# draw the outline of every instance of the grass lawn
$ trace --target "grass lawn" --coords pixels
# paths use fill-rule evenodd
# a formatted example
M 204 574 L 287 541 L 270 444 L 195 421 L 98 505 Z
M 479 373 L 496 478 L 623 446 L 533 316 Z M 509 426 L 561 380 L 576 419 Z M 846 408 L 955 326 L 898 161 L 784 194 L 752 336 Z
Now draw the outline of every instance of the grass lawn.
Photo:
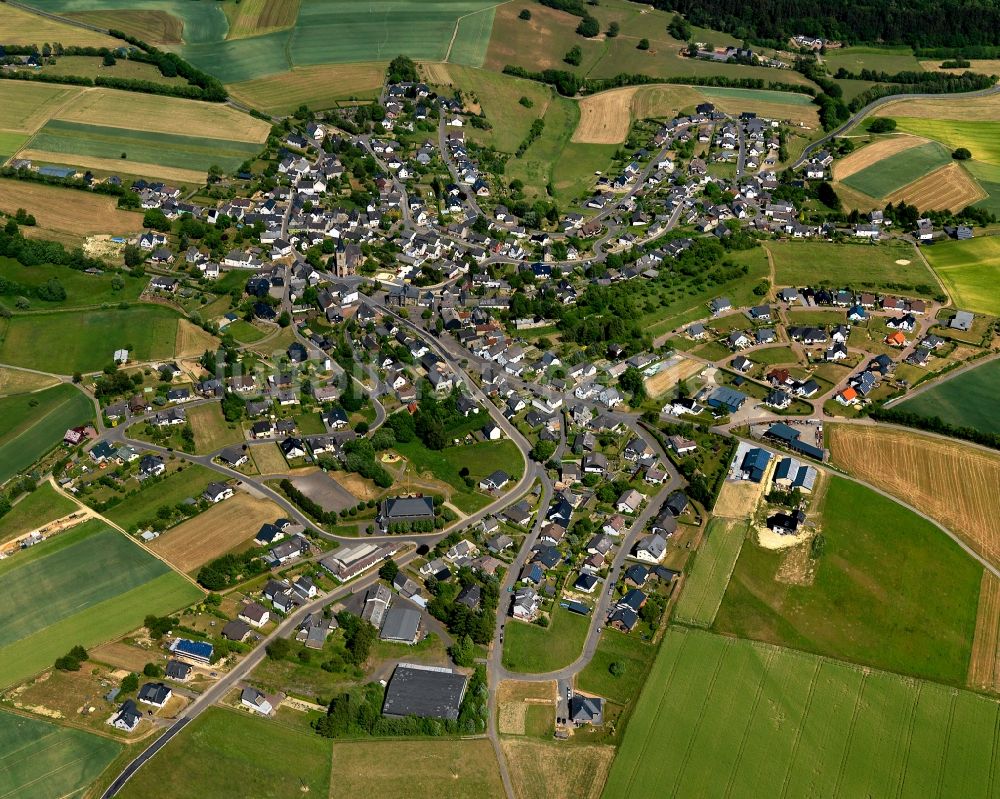
M 951 155 L 949 149 L 937 142 L 932 141 L 885 158 L 849 176 L 842 181 L 846 186 L 875 198 L 881 198 L 886 196 L 927 174 L 951 162 Z
M 296 424 L 301 435 L 320 435 L 326 433 L 326 428 L 322 420 L 322 415 L 318 412 L 312 412 L 310 413 L 304 413 L 296 417 Z
M 39 310 L 48 309 L 56 310 L 133 300 L 137 299 L 148 282 L 148 278 L 133 278 L 127 274 L 117 275 L 110 273 L 99 275 L 88 275 L 81 271 L 64 266 L 45 264 L 27 267 L 12 258 L 0 257 L 0 279 L 6 279 L 25 287 L 34 288 L 45 284 L 53 278 L 57 279 L 66 290 L 66 299 L 58 302 L 48 302 L 29 296 L 31 308 Z M 116 291 L 110 286 L 116 277 L 124 282 L 124 289 Z M 15 297 L 3 297 L 3 302 L 13 310 Z
M 602 696 L 617 704 L 626 705 L 634 701 L 638 696 L 644 682 L 649 667 L 656 655 L 657 647 L 635 634 L 626 634 L 607 627 L 602 633 L 598 647 L 591 661 L 577 676 L 577 687 L 584 691 Z M 625 672 L 616 678 L 609 671 L 611 664 L 617 662 L 625 664 Z
M 819 310 L 802 310 L 792 309 L 787 312 L 789 326 L 826 326 L 846 324 L 846 310 L 823 309 Z
M 68 515 L 77 509 L 76 503 L 56 492 L 49 483 L 45 482 L 33 492 L 25 496 L 13 506 L 12 510 L 0 518 L 0 544 L 36 529 L 55 519 Z
M 911 291 L 925 295 L 935 294 L 938 290 L 935 281 L 912 246 L 904 243 L 866 244 L 834 244 L 818 241 L 779 241 L 766 243 L 775 264 L 775 283 L 779 286 L 829 286 L 871 289 L 886 288 L 891 284 L 910 287 Z M 909 264 L 896 264 L 896 260 L 906 260 Z
M 115 523 L 128 530 L 133 530 L 143 522 L 153 517 L 159 507 L 166 505 L 171 507 L 188 498 L 198 499 L 207 484 L 218 479 L 217 473 L 204 467 L 196 465 L 187 465 L 182 469 L 170 473 L 161 480 L 150 481 L 134 495 L 107 511 L 105 515 Z
M 267 333 L 254 325 L 243 320 L 233 321 L 223 329 L 222 334 L 232 335 L 238 342 L 247 344 L 256 342 L 265 337 Z
M 744 521 L 732 521 L 716 518 L 710 521 L 706 534 L 695 557 L 693 566 L 684 585 L 673 616 L 677 621 L 701 627 L 710 627 L 719 609 L 744 542 L 747 527 Z
M 164 614 L 184 607 L 202 596 L 202 592 L 119 532 L 94 519 L 0 564 L 0 576 L 11 593 L 11 612 L 0 625 L 0 685 L 8 685 L 43 669 L 75 643 L 90 647 L 137 628 L 148 613 Z
M 122 750 L 122 746 L 113 740 L 74 729 L 57 726 L 48 722 L 0 711 L 0 796 L 22 799 L 50 799 L 54 797 L 79 796 L 115 758 Z
M 125 309 L 117 309 L 17 315 L 6 321 L 0 320 L 0 359 L 5 363 L 64 374 L 99 371 L 110 363 L 116 349 L 128 348 L 131 361 L 145 361 L 171 358 L 175 352 L 179 313 L 163 306 L 138 305 Z
M 771 347 L 755 350 L 747 356 L 757 364 L 764 364 L 769 366 L 779 364 L 791 364 L 798 363 L 799 359 L 795 352 L 790 347 L 784 346 Z
M 60 442 L 67 429 L 92 421 L 96 412 L 90 399 L 80 391 L 68 384 L 61 384 L 35 393 L 14 395 L 0 399 L 0 417 L 3 421 L 0 437 L 0 482 L 4 482 L 19 471 L 29 466 Z
M 924 249 L 925 257 L 947 288 L 956 306 L 961 309 L 993 315 L 1000 315 L 1000 294 L 995 290 L 1000 281 L 1000 237 L 982 237 L 964 241 L 946 241 Z
M 669 630 L 626 731 L 604 791 L 604 799 L 644 796 L 671 797 L 708 796 L 927 796 L 929 792 L 939 796 L 991 796 L 998 783 L 992 764 L 997 750 L 998 702 L 980 695 L 754 642 L 732 639 L 684 628 Z
M 270 720 L 254 717 L 245 712 L 213 707 L 202 714 L 157 756 L 149 761 L 126 785 L 121 794 L 124 799 L 150 799 L 201 794 L 222 797 L 244 796 L 248 786 L 252 786 L 253 795 L 273 799 L 307 796 L 323 799 L 329 795 L 331 741 L 315 734 L 292 729 Z M 261 756 L 265 752 L 274 752 L 276 756 Z
M 415 741 L 389 740 L 333 743 L 332 771 L 336 774 L 336 796 L 355 796 L 366 795 L 431 799 L 504 796 L 495 752 L 488 740 L 432 740 Z
M 592 618 L 571 612 L 555 605 L 550 615 L 550 625 L 546 629 L 537 625 L 510 620 L 505 627 L 503 662 L 504 667 L 512 671 L 526 673 L 544 673 L 568 666 L 580 656 Z
M 220 404 L 214 402 L 193 407 L 187 410 L 187 417 L 194 433 L 195 451 L 200 454 L 204 454 L 214 452 L 232 444 L 243 443 L 245 439 L 238 422 L 228 423 L 223 416 Z
M 451 502 L 464 512 L 471 513 L 489 504 L 493 498 L 479 492 L 476 488 L 469 489 L 460 475 L 461 468 L 468 468 L 470 477 L 476 484 L 497 469 L 505 470 L 516 482 L 523 473 L 524 464 L 519 451 L 514 443 L 507 439 L 497 442 L 486 441 L 470 445 L 451 446 L 439 451 L 430 450 L 417 438 L 410 442 L 397 442 L 393 448 L 408 460 L 415 471 L 445 482 L 453 487 Z
M 818 561 L 813 585 L 791 585 L 773 580 L 783 556 L 748 542 L 743 548 L 712 629 L 716 631 L 761 640 L 955 685 L 965 684 L 975 623 L 982 568 L 935 526 L 866 487 L 835 477 L 830 484 L 819 523 L 826 541 L 826 551 Z M 934 602 L 928 602 L 928 585 L 934 585 Z
M 1000 417 L 997 413 L 996 398 L 1000 380 L 1000 361 L 995 360 L 980 365 L 955 377 L 946 380 L 901 403 L 899 409 L 929 417 L 936 416 L 949 423 L 961 427 L 969 427 L 982 432 L 1000 434 Z

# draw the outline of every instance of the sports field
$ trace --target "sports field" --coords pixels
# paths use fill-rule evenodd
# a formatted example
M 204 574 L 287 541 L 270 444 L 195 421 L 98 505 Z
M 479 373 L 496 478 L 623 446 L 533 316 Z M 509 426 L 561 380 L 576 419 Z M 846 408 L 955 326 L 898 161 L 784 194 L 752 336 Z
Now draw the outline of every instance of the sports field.
M 73 513 L 79 508 L 73 501 L 57 493 L 48 482 L 44 482 L 34 491 L 26 495 L 14 505 L 12 510 L 0 517 L 0 544 L 36 529 L 54 520 Z
M 272 523 L 284 514 L 273 502 L 254 498 L 244 493 L 240 493 L 166 532 L 152 542 L 150 548 L 182 572 L 193 572 L 206 562 L 249 543 L 264 523 Z
M 842 179 L 843 183 L 850 188 L 876 198 L 884 197 L 922 177 L 926 174 L 948 164 L 951 160 L 950 151 L 939 142 L 929 142 L 886 157 Z
M 928 797 L 990 797 L 997 791 L 995 731 L 1000 720 L 997 702 L 980 695 L 760 643 L 725 638 L 695 630 L 672 628 L 667 634 L 611 770 L 603 796 L 607 799 L 641 796 L 684 797 L 695 796 Z
M 0 711 L 0 796 L 21 799 L 51 799 L 55 797 L 77 797 L 86 789 L 122 750 L 122 746 L 113 740 L 74 729 L 62 727 L 43 721 Z
M 154 758 L 150 759 L 126 784 L 120 795 L 125 799 L 167 799 L 171 797 L 200 795 L 222 797 L 244 795 L 246 786 L 253 786 L 253 795 L 273 799 L 294 799 L 305 796 L 311 799 L 326 799 L 330 788 L 331 768 L 331 741 L 309 731 L 295 729 L 272 720 L 257 718 L 245 712 L 214 707 L 206 710 Z M 262 752 L 277 752 L 281 756 L 262 756 Z
M 170 473 L 161 480 L 147 486 L 106 512 L 107 518 L 131 532 L 142 522 L 151 519 L 160 506 L 173 506 L 189 498 L 198 499 L 208 483 L 219 479 L 218 472 L 196 465 L 188 465 L 184 469 Z
M 747 526 L 745 521 L 712 519 L 694 560 L 694 565 L 687 576 L 674 612 L 674 619 L 679 622 L 707 628 L 711 626 L 721 603 L 744 541 Z
M 978 552 L 995 564 L 1000 565 L 1000 518 L 996 512 L 996 489 L 1000 482 L 1000 454 L 941 438 L 922 435 L 915 431 L 870 426 L 836 425 L 828 427 L 831 456 L 836 465 L 905 501 L 960 535 Z M 955 409 L 958 397 L 978 398 L 984 417 L 994 407 L 984 386 L 998 379 L 996 361 L 977 368 L 993 367 L 989 377 L 977 378 L 978 383 L 953 386 L 948 392 L 928 397 L 932 390 L 914 398 L 914 404 L 927 398 L 925 406 L 933 413 L 938 407 Z M 942 384 L 941 390 L 977 371 L 973 370 Z M 915 406 L 905 402 L 903 409 L 916 412 Z M 995 415 L 988 423 L 996 425 Z
M 190 604 L 201 596 L 201 591 L 121 533 L 94 519 L 0 563 L 0 575 L 9 593 L 10 611 L 0 623 L 0 685 L 6 686 L 43 669 L 77 642 L 88 648 L 138 627 L 147 613 L 164 614 Z
M 899 404 L 897 408 L 927 417 L 936 416 L 955 426 L 972 428 L 982 432 L 1000 434 L 1000 416 L 997 412 L 997 393 L 1000 388 L 1000 361 L 992 360 L 928 388 L 917 395 Z
M 26 314 L 0 321 L 0 360 L 6 363 L 63 374 L 98 371 L 110 363 L 116 349 L 127 348 L 132 361 L 141 361 L 169 358 L 175 353 L 179 313 L 166 307 L 149 305 L 135 305 L 127 309 L 76 311 Z
M 62 384 L 36 393 L 14 395 L 0 399 L 0 416 L 3 420 L 0 430 L 0 483 L 4 482 L 19 471 L 26 468 L 60 442 L 67 429 L 92 421 L 95 414 L 93 403 L 87 396 L 71 385 Z
M 820 514 L 813 514 L 826 548 L 813 562 L 813 581 L 780 582 L 775 578 L 787 554 L 764 549 L 750 541 L 744 545 L 712 630 L 754 639 L 955 685 L 965 684 L 975 623 L 982 567 L 936 526 L 875 491 L 843 478 L 833 477 Z M 933 585 L 933 602 L 928 601 L 928 586 Z
M 946 241 L 924 250 L 925 257 L 947 287 L 956 306 L 962 309 L 992 315 L 1000 315 L 1000 294 L 995 290 L 1000 283 L 1000 237 L 981 237 L 963 241 Z
M 913 246 L 905 243 L 885 243 L 877 245 L 848 243 L 831 245 L 825 242 L 797 241 L 766 242 L 766 248 L 771 254 L 774 264 L 776 286 L 828 285 L 861 288 L 883 288 L 890 284 L 910 286 L 913 291 L 920 285 L 926 288 L 916 293 L 932 294 L 938 291 L 934 277 L 925 266 Z M 896 261 L 908 261 L 898 265 Z

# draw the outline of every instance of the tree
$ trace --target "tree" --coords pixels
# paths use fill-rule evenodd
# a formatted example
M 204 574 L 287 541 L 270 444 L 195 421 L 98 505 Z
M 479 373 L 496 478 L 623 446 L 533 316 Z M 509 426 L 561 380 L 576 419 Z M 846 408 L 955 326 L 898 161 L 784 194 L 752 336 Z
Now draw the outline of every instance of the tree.
M 412 59 L 403 55 L 399 55 L 392 60 L 389 65 L 387 71 L 387 82 L 391 84 L 396 83 L 418 82 L 419 78 L 416 70 L 416 66 Z
M 896 120 L 885 117 L 879 117 L 872 120 L 869 124 L 867 128 L 869 132 L 878 134 L 891 132 L 895 130 L 897 126 Z
M 527 21 L 531 19 L 532 15 L 530 10 L 525 8 L 519 14 L 519 19 Z
M 676 13 L 667 27 L 667 32 L 674 38 L 681 41 L 687 41 L 691 38 L 692 32 L 692 27 L 685 19 Z
M 645 51 L 650 49 L 650 43 L 648 38 L 642 38 L 637 45 L 637 49 Z
M 171 224 L 161 209 L 156 208 L 145 211 L 143 222 L 144 227 L 163 232 L 169 232 L 171 229 Z
M 244 400 L 237 395 L 231 392 L 226 392 L 223 397 L 221 403 L 221 407 L 224 417 L 227 422 L 236 422 L 243 418 L 246 406 Z
M 833 210 L 840 210 L 842 206 L 840 199 L 830 182 L 824 181 L 817 186 L 817 198 L 825 205 Z
M 609 666 L 609 673 L 616 678 L 622 676 L 626 670 L 626 666 L 624 662 L 619 660 L 620 661 L 613 661 Z
M 972 153 L 968 149 L 963 147 L 959 147 L 952 152 L 952 158 L 956 160 L 968 160 L 972 158 Z
M 280 314 L 278 318 L 278 322 L 279 326 L 283 328 L 288 327 L 291 323 L 291 314 L 286 310 Z
M 163 668 L 157 664 L 152 662 L 150 662 L 145 664 L 143 671 L 144 676 L 152 678 L 158 678 L 163 676 L 164 672 Z
M 530 454 L 531 458 L 539 463 L 543 463 L 549 459 L 554 454 L 556 447 L 556 442 L 540 440 L 531 448 Z
M 394 560 L 390 559 L 383 563 L 378 572 L 380 578 L 390 583 L 395 579 L 399 571 L 398 566 Z
M 564 57 L 564 61 L 568 64 L 575 66 L 579 66 L 582 61 L 582 50 L 578 45 L 574 45 L 566 54 Z
M 587 38 L 592 38 L 598 36 L 600 32 L 600 25 L 597 19 L 588 15 L 582 18 L 576 29 L 576 33 Z
M 470 667 L 474 664 L 475 658 L 475 646 L 471 637 L 466 633 L 449 648 L 449 654 L 456 665 L 464 667 Z
M 139 684 L 139 678 L 137 673 L 130 673 L 121 681 L 121 692 L 124 694 L 132 693 L 138 690 Z
M 645 397 L 645 392 L 644 379 L 641 371 L 635 367 L 629 366 L 619 379 L 619 386 L 625 391 L 631 394 L 635 400 L 635 405 Z
M 144 261 L 145 257 L 141 249 L 137 245 L 129 244 L 124 249 L 124 262 L 126 266 L 133 268 L 141 265 Z
M 103 61 L 103 66 L 108 67 L 115 66 L 117 62 L 115 57 L 111 52 L 104 54 Z
M 606 35 L 609 38 L 614 38 L 618 36 L 620 32 L 620 24 L 616 21 L 612 21 L 609 25 Z
M 281 660 L 285 659 L 290 655 L 291 649 L 291 644 L 288 639 L 279 637 L 266 646 L 266 653 L 269 658 L 273 660 Z

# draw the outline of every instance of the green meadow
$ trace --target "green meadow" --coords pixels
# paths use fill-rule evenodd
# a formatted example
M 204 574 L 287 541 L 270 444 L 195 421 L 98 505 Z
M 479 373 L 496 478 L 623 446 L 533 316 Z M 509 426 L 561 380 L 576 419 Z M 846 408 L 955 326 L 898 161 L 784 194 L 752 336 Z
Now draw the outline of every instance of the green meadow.
M 945 241 L 924 249 L 925 257 L 947 288 L 956 306 L 961 309 L 992 315 L 1000 315 L 1000 294 L 996 291 L 1000 282 L 1000 239 L 992 237 L 981 237 L 962 241 Z
M 932 141 L 888 157 L 857 172 L 841 181 L 847 186 L 875 198 L 884 197 L 951 161 L 950 151 L 940 143 Z
M 898 405 L 899 409 L 929 417 L 937 416 L 947 423 L 961 427 L 968 427 L 987 433 L 1000 434 L 1000 416 L 997 412 L 997 397 L 1000 390 L 1000 361 L 993 360 L 939 383 Z

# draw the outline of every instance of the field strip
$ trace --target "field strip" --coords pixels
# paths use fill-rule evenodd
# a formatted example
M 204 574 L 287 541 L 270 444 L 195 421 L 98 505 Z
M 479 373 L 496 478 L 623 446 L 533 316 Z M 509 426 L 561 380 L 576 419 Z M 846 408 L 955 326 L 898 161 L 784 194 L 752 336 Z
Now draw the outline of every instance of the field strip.
M 444 62 L 448 62 L 450 58 L 453 47 L 458 34 L 460 25 L 463 20 L 469 17 L 495 9 L 502 5 L 512 2 L 514 0 L 505 0 L 492 6 L 488 6 L 465 14 L 456 19 L 451 38 L 448 45 L 446 52 L 442 60 Z
M 206 172 L 139 162 L 52 152 L 31 149 L 29 140 L 27 147 L 19 152 L 19 157 L 50 163 L 68 165 L 85 169 L 95 169 L 119 174 L 123 172 L 149 177 L 158 177 L 165 180 L 201 185 L 204 181 Z
M 730 774 L 725 791 L 724 796 L 729 797 L 741 763 L 757 711 L 764 687 L 768 680 L 770 669 L 776 656 L 776 651 L 772 650 L 767 653 L 751 706 L 750 710 L 737 751 L 737 757 L 730 769 Z
M 31 424 L 12 438 L 4 443 L 5 447 L 17 441 L 24 436 L 32 431 L 37 425 L 41 421 L 60 410 L 64 406 L 74 401 L 76 397 L 70 397 L 49 409 L 41 419 L 34 419 Z
M 889 157 L 929 142 L 928 139 L 903 133 L 878 140 L 853 152 L 845 158 L 835 163 L 833 169 L 834 180 L 842 181 L 870 166 Z
M 1000 579 L 984 569 L 980 592 L 977 622 L 969 666 L 968 685 L 973 688 L 995 691 L 1000 690 L 1000 675 L 998 671 L 1000 648 Z
M 967 206 L 986 198 L 988 194 L 976 180 L 962 167 L 956 163 L 951 163 L 929 173 L 896 190 L 886 198 L 889 203 L 897 204 L 903 202 L 917 206 L 922 209 L 958 211 Z

